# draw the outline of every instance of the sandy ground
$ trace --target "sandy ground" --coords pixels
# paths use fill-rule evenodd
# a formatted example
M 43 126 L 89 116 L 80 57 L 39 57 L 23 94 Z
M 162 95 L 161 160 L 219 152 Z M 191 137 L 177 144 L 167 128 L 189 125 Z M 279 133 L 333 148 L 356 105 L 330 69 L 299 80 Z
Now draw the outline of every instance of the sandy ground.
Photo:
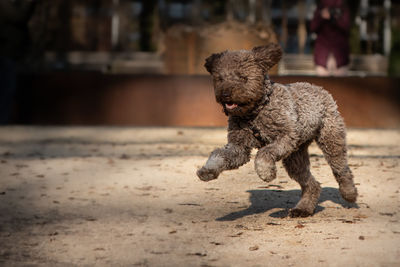
M 196 169 L 204 163 L 211 150 L 224 144 L 226 137 L 225 129 L 167 128 L 55 128 L 1 127 L 0 132 L 0 266 L 42 265 L 49 266 L 245 266 L 400 266 L 400 130 L 349 130 L 348 136 L 350 165 L 354 173 L 360 196 L 357 205 L 348 205 L 340 198 L 335 180 L 319 149 L 315 145 L 310 148 L 312 171 L 323 187 L 319 205 L 314 216 L 306 218 L 287 218 L 288 209 L 294 206 L 300 196 L 299 186 L 289 178 L 279 162 L 278 178 L 270 184 L 263 183 L 257 176 L 253 168 L 254 152 L 251 162 L 238 170 L 223 173 L 217 180 L 206 183 L 200 181 L 195 174 Z

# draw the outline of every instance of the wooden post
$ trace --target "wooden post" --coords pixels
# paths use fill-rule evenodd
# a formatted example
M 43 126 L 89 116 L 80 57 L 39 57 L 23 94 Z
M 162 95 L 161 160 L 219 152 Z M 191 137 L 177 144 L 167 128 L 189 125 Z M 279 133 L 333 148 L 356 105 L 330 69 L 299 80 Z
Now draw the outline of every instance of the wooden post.
M 112 10 L 111 29 L 111 41 L 112 49 L 114 49 L 118 46 L 119 40 L 119 9 L 118 11 L 119 5 L 119 0 L 113 0 L 112 5 Z
M 260 0 L 262 1 L 261 6 L 262 4 L 261 11 L 261 19 L 263 23 L 269 26 L 272 24 L 271 7 L 272 0 Z
M 391 2 L 390 0 L 385 0 L 384 3 L 384 7 L 385 13 L 384 11 L 385 17 L 384 25 L 383 42 L 384 54 L 387 55 L 391 54 L 390 53 L 391 47 L 391 22 L 390 24 L 391 19 L 390 16 Z
M 256 0 L 249 0 L 249 9 L 248 22 L 251 24 L 255 24 L 256 20 Z
M 298 49 L 300 54 L 304 54 L 305 46 L 307 35 L 306 24 L 305 20 L 306 14 L 306 8 L 305 1 L 303 0 L 299 0 L 298 3 L 298 26 L 297 30 L 298 42 Z
M 192 16 L 191 20 L 193 25 L 196 26 L 200 25 L 202 22 L 201 12 L 202 2 L 201 0 L 194 0 L 192 4 L 191 15 Z
M 285 50 L 287 42 L 288 36 L 288 28 L 287 30 L 288 24 L 287 9 L 286 2 L 288 1 L 282 1 L 282 17 L 281 30 L 281 34 L 280 39 L 282 46 L 283 50 Z
M 233 21 L 234 19 L 234 0 L 229 0 L 227 4 L 227 17 L 226 19 L 229 23 L 229 21 Z

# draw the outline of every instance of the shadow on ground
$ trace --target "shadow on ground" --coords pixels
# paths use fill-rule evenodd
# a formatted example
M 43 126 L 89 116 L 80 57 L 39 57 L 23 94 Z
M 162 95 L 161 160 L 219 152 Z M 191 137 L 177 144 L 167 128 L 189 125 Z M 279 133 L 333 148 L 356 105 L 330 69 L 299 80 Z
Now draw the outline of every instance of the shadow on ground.
M 251 205 L 246 209 L 228 214 L 215 220 L 220 221 L 233 221 L 248 216 L 267 212 L 270 210 L 278 208 L 282 210 L 269 214 L 269 216 L 276 218 L 283 218 L 288 216 L 288 212 L 290 208 L 293 208 L 300 199 L 301 195 L 301 190 L 287 190 L 289 191 L 279 190 L 262 189 L 258 190 L 251 190 L 247 191 L 250 195 L 250 199 Z M 345 208 L 349 208 L 351 207 L 358 208 L 358 204 L 351 204 L 342 199 L 337 188 L 326 187 L 322 189 L 319 201 L 319 204 L 328 200 L 340 205 Z M 318 205 L 315 211 L 315 213 L 321 212 L 325 208 L 319 205 Z

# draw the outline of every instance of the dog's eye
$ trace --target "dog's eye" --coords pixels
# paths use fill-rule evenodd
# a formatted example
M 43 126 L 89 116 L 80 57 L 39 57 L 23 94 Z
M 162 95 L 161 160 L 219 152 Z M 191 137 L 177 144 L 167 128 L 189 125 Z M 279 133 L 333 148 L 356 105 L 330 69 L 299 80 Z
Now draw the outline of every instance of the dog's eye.
M 239 71 L 235 71 L 234 73 L 239 81 L 243 82 L 247 82 L 248 79 L 246 75 L 244 75 L 240 72 Z
M 248 80 L 249 79 L 245 76 L 239 76 L 239 80 L 243 82 L 247 82 Z
M 215 81 L 219 81 L 218 82 L 223 80 L 222 77 L 218 76 L 215 76 L 214 79 Z

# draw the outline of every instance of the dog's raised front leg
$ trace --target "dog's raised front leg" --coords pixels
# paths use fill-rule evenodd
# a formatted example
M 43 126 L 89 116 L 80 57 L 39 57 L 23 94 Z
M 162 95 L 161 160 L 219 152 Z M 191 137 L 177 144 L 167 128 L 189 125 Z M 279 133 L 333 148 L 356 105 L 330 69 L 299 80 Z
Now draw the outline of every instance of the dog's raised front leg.
M 258 175 L 262 180 L 266 182 L 270 182 L 276 178 L 276 166 L 275 162 L 280 160 L 288 155 L 292 152 L 295 144 L 294 140 L 287 135 L 277 139 L 272 143 L 265 146 L 259 149 L 256 156 L 255 161 L 255 169 Z
M 250 156 L 251 148 L 234 144 L 233 143 L 229 143 L 221 148 L 214 150 L 211 154 L 205 165 L 197 171 L 197 174 L 200 179 L 204 181 L 209 181 L 217 178 L 221 172 L 225 170 L 229 170 L 238 168 L 250 160 Z

